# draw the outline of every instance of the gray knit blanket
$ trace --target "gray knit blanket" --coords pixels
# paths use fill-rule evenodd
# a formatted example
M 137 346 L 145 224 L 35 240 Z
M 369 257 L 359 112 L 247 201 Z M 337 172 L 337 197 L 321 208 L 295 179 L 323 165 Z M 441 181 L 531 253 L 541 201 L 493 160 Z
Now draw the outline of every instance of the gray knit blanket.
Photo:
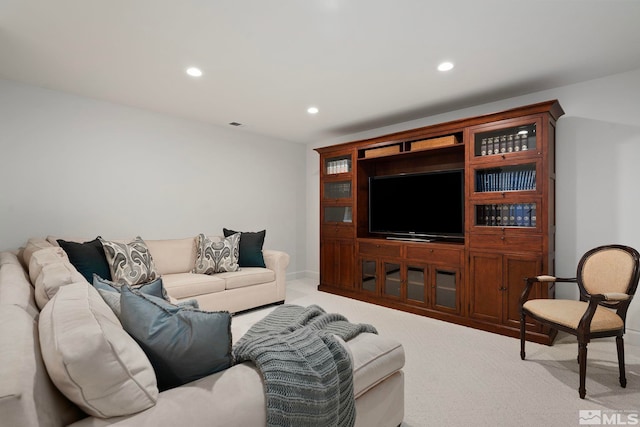
M 350 323 L 343 315 L 327 313 L 317 305 L 303 307 L 295 305 L 282 305 L 256 324 L 232 347 L 235 363 L 250 361 L 254 363 L 263 376 L 266 398 L 267 426 L 324 427 L 332 426 L 349 427 L 354 425 L 356 413 L 353 386 L 352 363 L 347 351 L 337 339 L 336 335 L 347 341 L 363 332 L 378 333 L 372 325 Z

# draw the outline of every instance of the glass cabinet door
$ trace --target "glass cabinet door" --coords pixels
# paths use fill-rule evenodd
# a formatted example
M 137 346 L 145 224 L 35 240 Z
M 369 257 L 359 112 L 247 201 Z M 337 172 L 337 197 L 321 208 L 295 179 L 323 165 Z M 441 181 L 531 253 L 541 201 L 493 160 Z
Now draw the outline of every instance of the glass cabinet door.
M 368 260 L 366 259 L 361 261 L 361 289 L 367 291 L 375 293 L 377 289 L 376 282 L 376 266 L 377 262 L 374 260 Z
M 435 305 L 438 306 L 448 308 L 455 310 L 457 309 L 457 271 L 449 271 L 436 268 L 435 271 Z
M 497 167 L 480 169 L 475 170 L 475 193 L 501 192 L 529 191 L 537 189 L 536 163 L 529 163 L 527 164 Z
M 475 206 L 475 226 L 500 227 L 520 227 L 535 228 L 537 225 L 537 203 L 505 203 L 501 204 L 481 204 Z
M 384 266 L 385 273 L 384 280 L 385 280 L 384 287 L 384 294 L 388 296 L 401 297 L 401 271 L 400 264 L 387 262 L 383 262 Z
M 474 154 L 476 157 L 483 156 L 502 155 L 533 150 L 537 148 L 536 123 L 526 125 L 500 129 L 498 130 L 479 133 L 475 134 L 474 143 Z
M 338 174 L 351 172 L 352 164 L 351 155 L 345 155 L 341 156 L 326 158 L 324 162 L 324 174 L 329 175 L 334 175 Z
M 407 266 L 407 299 L 413 301 L 421 303 L 426 303 L 425 292 L 425 278 L 426 280 L 425 268 L 423 267 Z
M 352 206 L 324 206 L 324 223 L 352 223 Z
M 325 182 L 323 196 L 325 200 L 348 199 L 352 198 L 352 186 L 351 181 L 338 181 L 334 182 Z

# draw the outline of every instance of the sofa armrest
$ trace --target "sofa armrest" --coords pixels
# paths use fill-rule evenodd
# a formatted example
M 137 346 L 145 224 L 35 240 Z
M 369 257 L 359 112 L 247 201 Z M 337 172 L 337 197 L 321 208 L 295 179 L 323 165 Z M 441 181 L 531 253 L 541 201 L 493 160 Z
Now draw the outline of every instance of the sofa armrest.
M 290 257 L 287 253 L 282 251 L 265 249 L 263 253 L 266 268 L 275 271 L 278 300 L 284 301 L 286 294 L 286 270 L 290 261 Z

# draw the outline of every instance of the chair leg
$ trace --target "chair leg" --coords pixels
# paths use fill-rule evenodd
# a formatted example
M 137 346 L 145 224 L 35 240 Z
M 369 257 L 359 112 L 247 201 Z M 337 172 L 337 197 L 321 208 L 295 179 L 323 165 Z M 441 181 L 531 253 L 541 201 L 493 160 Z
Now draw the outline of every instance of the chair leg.
M 580 379 L 579 394 L 581 399 L 584 399 L 586 395 L 586 389 L 585 385 L 586 381 L 586 372 L 587 350 L 587 342 L 579 342 L 579 353 L 578 357 L 579 365 Z
M 525 350 L 525 345 L 526 321 L 525 317 L 526 317 L 524 313 L 521 313 L 520 324 L 520 342 L 521 346 L 520 353 L 521 360 L 525 360 L 526 355 Z
M 620 374 L 619 379 L 621 387 L 625 388 L 627 383 L 626 378 L 625 371 L 624 348 L 624 342 L 622 336 L 618 336 L 616 339 L 617 350 L 618 356 L 619 370 Z

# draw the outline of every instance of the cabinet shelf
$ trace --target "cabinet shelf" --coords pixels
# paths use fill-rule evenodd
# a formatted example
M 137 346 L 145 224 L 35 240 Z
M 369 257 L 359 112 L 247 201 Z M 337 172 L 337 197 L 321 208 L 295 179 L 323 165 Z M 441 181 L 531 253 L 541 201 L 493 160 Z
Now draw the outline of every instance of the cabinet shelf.
M 379 143 L 359 149 L 357 157 L 358 161 L 374 160 L 383 157 L 387 158 L 392 156 L 405 155 L 411 153 L 430 152 L 457 149 L 463 149 L 464 145 L 462 137 L 462 132 L 457 132 L 445 136 L 424 138 L 415 138 L 404 141 L 388 141 L 381 144 Z

